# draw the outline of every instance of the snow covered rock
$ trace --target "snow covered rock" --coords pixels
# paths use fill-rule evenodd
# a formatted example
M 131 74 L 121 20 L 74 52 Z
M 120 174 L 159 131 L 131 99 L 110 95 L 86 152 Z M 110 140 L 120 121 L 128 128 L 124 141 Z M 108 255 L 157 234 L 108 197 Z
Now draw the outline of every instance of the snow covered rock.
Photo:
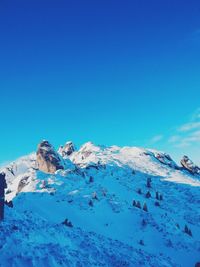
M 63 157 L 67 157 L 71 155 L 75 150 L 75 148 L 73 142 L 70 141 L 68 142 L 63 146 L 60 146 L 59 150 L 58 151 L 59 154 Z
M 19 182 L 18 186 L 17 193 L 21 192 L 22 190 L 28 183 L 29 176 L 26 176 L 22 177 L 22 178 Z
M 178 171 L 179 167 L 167 153 L 163 153 L 153 150 L 149 151 L 151 152 L 146 152 L 147 155 L 155 157 L 159 162 L 170 167 L 171 168 L 177 169 Z
M 62 162 L 58 154 L 54 149 L 51 144 L 47 141 L 43 141 L 39 144 L 37 152 L 37 161 L 39 170 L 44 172 L 47 173 L 55 173 L 57 170 L 64 169 Z
M 184 156 L 181 161 L 181 166 L 182 164 L 183 168 L 187 170 L 194 175 L 196 174 L 200 174 L 200 168 L 196 165 L 186 156 Z
M 107 152 L 106 151 L 105 147 L 97 146 L 91 142 L 87 142 L 82 146 L 81 147 L 78 152 L 73 153 L 71 157 L 70 157 L 73 162 L 79 166 L 86 167 L 90 165 L 94 166 L 99 165 L 102 160 L 103 153 Z

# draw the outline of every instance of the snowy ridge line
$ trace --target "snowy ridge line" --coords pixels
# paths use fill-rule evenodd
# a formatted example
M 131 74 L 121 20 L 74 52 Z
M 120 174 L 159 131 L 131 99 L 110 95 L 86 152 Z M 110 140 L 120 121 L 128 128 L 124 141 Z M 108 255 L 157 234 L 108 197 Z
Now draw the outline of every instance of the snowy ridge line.
M 192 172 L 191 162 L 189 162 L 190 170 L 175 163 L 170 156 L 162 152 L 134 147 L 113 147 L 97 146 L 90 142 L 76 150 L 72 142 L 67 143 L 56 151 L 46 140 L 42 145 L 42 155 L 38 156 L 38 151 L 15 161 L 1 169 L 6 175 L 8 186 L 6 190 L 6 201 L 13 201 L 13 208 L 6 207 L 5 221 L 1 226 L 0 239 L 7 238 L 6 244 L 2 247 L 0 258 L 3 263 L 10 263 L 6 266 L 47 266 L 51 267 L 64 266 L 145 266 L 159 267 L 168 266 L 187 267 L 194 266 L 199 261 L 200 243 L 200 202 L 199 191 L 200 181 L 198 172 Z M 18 249 L 11 248 L 14 241 Z M 53 172 L 58 166 L 62 167 Z

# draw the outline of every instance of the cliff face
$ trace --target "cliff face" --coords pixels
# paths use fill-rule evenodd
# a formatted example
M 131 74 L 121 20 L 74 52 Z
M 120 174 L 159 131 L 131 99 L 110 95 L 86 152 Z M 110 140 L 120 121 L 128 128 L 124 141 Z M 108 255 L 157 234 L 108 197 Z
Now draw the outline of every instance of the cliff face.
M 199 175 L 200 173 L 200 168 L 193 163 L 191 159 L 190 159 L 186 156 L 184 156 L 181 161 L 180 164 L 181 162 L 182 167 L 194 175 Z
M 44 172 L 47 173 L 54 173 L 58 170 L 60 169 L 64 169 L 60 158 L 58 154 L 54 149 L 51 144 L 47 141 L 43 141 L 39 144 L 38 149 L 36 155 L 37 153 L 37 162 L 39 170 Z
M 70 141 L 68 142 L 63 146 L 60 146 L 59 150 L 58 151 L 59 154 L 63 157 L 67 157 L 71 155 L 75 150 L 75 148 L 73 142 Z

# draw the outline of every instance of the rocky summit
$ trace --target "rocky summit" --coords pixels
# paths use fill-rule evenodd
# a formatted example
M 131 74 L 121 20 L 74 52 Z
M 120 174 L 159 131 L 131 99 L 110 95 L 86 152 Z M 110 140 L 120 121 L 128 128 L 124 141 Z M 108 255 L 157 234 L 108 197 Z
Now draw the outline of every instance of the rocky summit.
M 44 172 L 47 173 L 54 173 L 58 170 L 60 169 L 64 169 L 60 158 L 58 154 L 54 149 L 52 145 L 47 141 L 43 141 L 38 145 L 37 156 L 37 162 L 39 170 Z
M 75 149 L 74 145 L 72 141 L 68 141 L 64 146 L 60 146 L 60 147 L 58 151 L 58 152 L 62 157 L 66 157 L 71 155 L 75 150 Z
M 200 168 L 196 165 L 193 163 L 191 159 L 188 158 L 190 157 L 184 156 L 183 157 L 180 163 L 181 163 L 182 167 L 187 170 L 194 175 L 196 174 L 200 174 Z

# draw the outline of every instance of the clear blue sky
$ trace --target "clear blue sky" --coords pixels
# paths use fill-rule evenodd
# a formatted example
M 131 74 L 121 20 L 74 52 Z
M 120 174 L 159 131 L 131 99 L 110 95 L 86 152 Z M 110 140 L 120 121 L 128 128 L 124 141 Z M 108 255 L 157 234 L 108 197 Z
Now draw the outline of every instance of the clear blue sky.
M 182 154 L 187 153 L 198 160 L 200 137 L 199 125 L 200 89 L 200 1 L 145 0 L 113 1 L 108 0 L 38 1 L 27 1 L 1 0 L 0 6 L 0 162 L 8 161 L 35 150 L 38 142 L 42 139 L 47 139 L 56 146 L 68 140 L 72 140 L 78 145 L 90 140 L 98 144 L 110 144 L 152 147 L 167 151 L 177 158 Z

